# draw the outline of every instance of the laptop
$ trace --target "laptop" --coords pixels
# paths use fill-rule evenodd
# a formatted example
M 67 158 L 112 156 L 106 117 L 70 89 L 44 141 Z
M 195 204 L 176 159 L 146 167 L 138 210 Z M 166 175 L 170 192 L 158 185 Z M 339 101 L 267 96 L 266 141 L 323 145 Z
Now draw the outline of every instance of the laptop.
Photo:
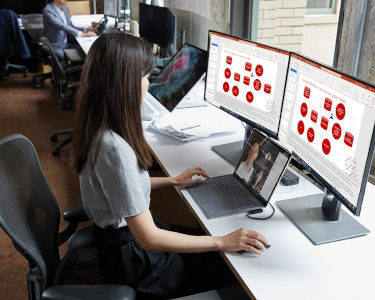
M 179 104 L 181 100 L 185 98 L 193 88 L 204 76 L 207 68 L 207 51 L 201 49 L 192 45 L 185 43 L 181 48 L 171 59 L 156 77 L 149 85 L 148 92 L 158 101 L 171 112 Z
M 187 187 L 187 190 L 199 207 L 207 219 L 222 217 L 234 214 L 249 212 L 261 208 L 265 208 L 269 202 L 276 187 L 282 177 L 291 158 L 291 153 L 277 143 L 266 136 L 256 129 L 254 129 L 248 140 L 235 169 L 232 174 L 205 179 L 201 184 Z

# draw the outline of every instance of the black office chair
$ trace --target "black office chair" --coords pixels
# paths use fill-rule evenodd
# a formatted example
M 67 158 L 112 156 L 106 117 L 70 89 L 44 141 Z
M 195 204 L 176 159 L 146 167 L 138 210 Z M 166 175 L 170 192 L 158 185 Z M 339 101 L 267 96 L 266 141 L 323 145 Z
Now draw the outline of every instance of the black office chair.
M 78 82 L 81 71 L 83 66 L 78 66 L 70 68 L 64 70 L 59 61 L 53 50 L 52 46 L 47 38 L 43 37 L 39 40 L 47 47 L 51 55 L 52 71 L 55 86 L 58 92 L 58 99 L 60 103 L 63 110 L 72 110 L 74 102 L 76 90 L 79 88 L 80 83 Z M 50 138 L 51 142 L 56 142 L 58 135 L 70 134 L 70 136 L 66 139 L 57 145 L 55 150 L 51 153 L 55 156 L 59 156 L 61 148 L 70 143 L 72 140 L 74 130 L 72 129 L 63 130 L 55 131 Z
M 42 14 L 30 14 L 23 16 L 22 21 L 26 31 L 31 36 L 32 40 L 30 44 L 30 48 L 31 58 L 38 61 L 43 63 L 46 65 L 51 65 L 51 60 L 49 51 L 43 44 L 40 40 L 42 36 L 44 31 L 43 16 Z M 39 74 L 33 76 L 33 82 L 37 89 L 41 88 L 41 82 L 47 79 L 52 78 L 52 71 L 47 73 Z
M 22 65 L 18 65 L 9 63 L 8 57 L 30 58 L 30 53 L 28 48 L 24 37 L 19 26 L 17 16 L 12 10 L 6 9 L 0 9 L 0 81 L 3 81 L 5 74 L 10 75 L 10 70 L 15 69 L 24 73 L 24 77 L 27 77 L 29 71 L 27 67 Z
M 126 285 L 104 285 L 98 269 L 97 258 L 96 241 L 93 235 L 93 226 L 75 232 L 78 222 L 89 220 L 81 205 L 74 207 L 64 213 L 64 219 L 70 222 L 65 230 L 59 234 L 60 213 L 57 202 L 41 168 L 36 151 L 31 142 L 24 136 L 17 134 L 13 134 L 0 139 L 0 225 L 11 239 L 17 251 L 23 255 L 29 262 L 29 269 L 27 273 L 27 283 L 29 300 L 39 299 L 50 300 L 72 299 L 77 300 L 90 299 L 135 300 L 135 291 Z M 64 259 L 60 260 L 58 247 L 69 239 L 69 249 Z

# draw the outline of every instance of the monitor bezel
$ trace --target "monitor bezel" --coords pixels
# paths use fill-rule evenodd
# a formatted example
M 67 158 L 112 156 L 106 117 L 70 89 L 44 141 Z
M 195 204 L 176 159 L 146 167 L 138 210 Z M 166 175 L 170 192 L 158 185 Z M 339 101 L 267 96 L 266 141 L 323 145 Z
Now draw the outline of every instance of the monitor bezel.
M 118 19 L 120 16 L 118 15 L 114 16 L 114 15 L 105 14 L 104 11 L 104 2 L 108 0 L 104 0 L 103 3 L 103 15 L 106 17 L 110 17 Z M 115 0 L 117 4 L 115 5 L 117 5 L 117 9 L 116 9 L 117 11 L 117 15 L 119 12 L 119 8 L 120 2 L 119 0 Z
M 348 210 L 356 216 L 360 215 L 361 208 L 369 175 L 374 153 L 375 143 L 375 126 L 374 126 L 369 147 L 368 152 L 366 163 L 361 185 L 360 192 L 358 196 L 357 206 L 355 206 L 348 200 L 344 196 L 345 202 L 339 196 L 337 198 Z M 339 74 L 349 78 L 365 85 L 368 87 L 371 87 L 375 89 L 375 85 L 362 79 L 357 78 L 351 75 L 310 58 L 303 55 L 292 52 L 291 51 L 290 60 L 291 61 L 293 55 L 305 59 Z M 337 190 L 336 190 L 316 171 L 311 167 L 306 169 L 312 173 L 315 178 L 326 188 L 334 195 L 337 194 Z M 298 159 L 299 154 L 293 151 L 293 156 Z M 347 204 L 350 203 L 353 205 L 354 209 Z M 289 67 L 287 75 L 289 75 Z M 283 110 L 281 114 L 282 117 Z M 301 164 L 303 167 L 305 165 Z
M 268 136 L 273 138 L 279 141 L 279 134 L 281 122 L 281 115 L 284 101 L 284 97 L 286 88 L 287 77 L 285 77 L 285 81 L 280 113 L 277 131 L 275 135 L 270 133 L 271 131 L 267 131 L 265 127 L 258 124 L 236 113 L 232 112 L 228 109 L 224 110 L 217 106 L 212 104 L 207 100 L 206 95 L 207 75 L 207 71 L 206 73 L 204 93 L 204 100 L 212 105 L 217 108 L 222 110 L 245 123 L 255 128 L 264 133 Z M 287 67 L 287 71 L 289 70 L 290 60 L 290 56 L 292 52 L 271 46 L 256 42 L 243 38 L 241 38 L 228 34 L 220 32 L 213 30 L 208 30 L 208 39 L 207 44 L 208 42 L 207 50 L 208 56 L 206 69 L 208 70 L 209 59 L 210 47 L 210 33 L 214 33 L 227 36 L 233 38 L 241 40 L 268 48 L 274 49 L 283 53 L 289 53 L 289 59 Z M 289 73 L 287 72 L 286 76 Z
M 154 79 L 150 84 L 156 80 L 163 71 L 171 62 L 174 58 L 181 50 L 185 45 L 195 48 L 204 52 L 208 53 L 206 50 L 200 48 L 189 43 L 184 43 L 181 47 L 171 58 L 166 65 L 162 68 L 160 72 Z M 185 95 L 179 102 L 180 103 L 183 99 L 199 81 L 206 72 L 200 77 L 200 78 Z M 158 100 L 158 102 L 162 104 L 156 96 L 148 90 L 148 91 L 154 98 Z M 166 107 L 167 110 L 171 112 L 179 105 L 177 104 L 174 108 L 170 110 Z M 208 61 L 208 57 L 207 55 L 207 59 Z

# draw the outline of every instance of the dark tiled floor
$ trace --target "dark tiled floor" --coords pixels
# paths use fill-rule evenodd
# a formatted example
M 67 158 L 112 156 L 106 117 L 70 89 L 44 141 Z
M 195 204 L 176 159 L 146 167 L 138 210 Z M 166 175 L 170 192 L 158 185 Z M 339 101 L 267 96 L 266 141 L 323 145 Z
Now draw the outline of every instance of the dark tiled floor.
M 56 93 L 49 80 L 44 82 L 40 90 L 35 89 L 32 84 L 33 73 L 30 73 L 28 78 L 24 78 L 22 73 L 13 74 L 0 83 L 0 137 L 15 133 L 24 135 L 31 140 L 38 154 L 41 165 L 58 203 L 61 213 L 68 208 L 81 203 L 78 175 L 70 169 L 67 163 L 70 147 L 63 148 L 59 157 L 51 156 L 56 144 L 48 140 L 54 130 L 66 129 L 71 127 L 72 111 L 62 111 Z M 14 248 L 11 241 L 2 229 L 0 229 L 0 299 L 27 299 L 26 274 L 28 266 L 27 262 Z M 174 188 L 167 188 L 152 192 L 151 207 L 155 216 L 165 222 L 190 226 L 194 224 L 194 218 Z M 59 248 L 61 257 L 67 252 L 67 242 Z M 60 230 L 67 226 L 66 222 L 61 218 Z M 86 222 L 80 225 L 79 229 L 88 226 L 92 223 Z M 164 176 L 163 172 L 156 172 L 150 176 Z

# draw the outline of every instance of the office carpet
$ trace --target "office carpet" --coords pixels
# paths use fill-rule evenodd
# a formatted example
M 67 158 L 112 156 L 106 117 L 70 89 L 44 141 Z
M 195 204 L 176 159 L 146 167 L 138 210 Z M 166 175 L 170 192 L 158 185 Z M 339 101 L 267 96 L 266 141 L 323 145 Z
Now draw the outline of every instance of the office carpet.
M 24 78 L 22 73 L 17 73 L 5 78 L 4 82 L 0 82 L 0 137 L 16 133 L 26 136 L 33 144 L 36 149 L 42 167 L 46 177 L 57 200 L 61 214 L 68 208 L 82 203 L 80 193 L 79 181 L 76 172 L 70 169 L 67 162 L 70 146 L 64 147 L 61 151 L 60 157 L 51 156 L 56 144 L 48 140 L 55 130 L 71 128 L 72 111 L 62 111 L 58 101 L 56 91 L 48 80 L 42 83 L 42 88 L 38 90 L 33 87 L 32 78 L 36 73 L 29 73 L 29 78 Z M 28 263 L 14 248 L 11 241 L 2 229 L 0 229 L 0 299 L 27 299 L 26 272 L 28 268 Z M 194 218 L 174 188 L 166 188 L 151 192 L 151 207 L 154 215 L 164 222 L 192 226 L 194 222 Z M 60 247 L 60 258 L 67 252 L 67 242 Z M 152 176 L 164 176 L 164 172 L 150 172 Z M 80 224 L 79 229 L 91 225 L 91 221 Z M 60 232 L 67 224 L 61 217 Z M 49 67 L 47 66 L 44 71 L 47 72 Z

